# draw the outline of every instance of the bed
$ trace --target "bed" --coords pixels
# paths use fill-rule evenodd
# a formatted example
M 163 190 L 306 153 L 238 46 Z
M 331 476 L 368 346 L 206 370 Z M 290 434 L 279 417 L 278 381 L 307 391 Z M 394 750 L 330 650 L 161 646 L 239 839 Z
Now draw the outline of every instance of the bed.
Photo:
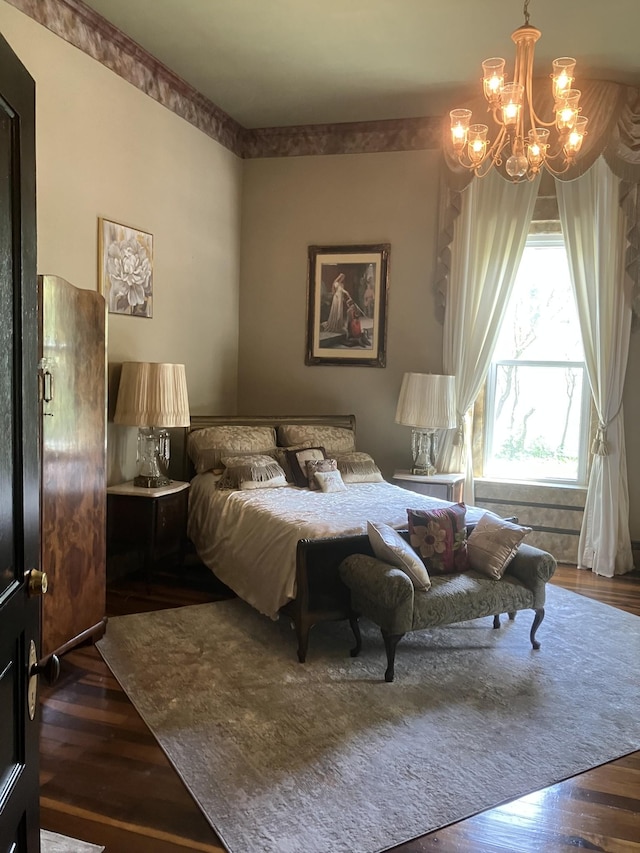
M 322 416 L 243 417 L 193 416 L 187 443 L 191 459 L 188 534 L 202 562 L 238 596 L 272 619 L 284 614 L 292 620 L 296 631 L 298 660 L 306 661 L 310 628 L 320 621 L 349 619 L 349 592 L 339 579 L 338 566 L 345 557 L 354 553 L 372 554 L 367 533 L 367 521 L 384 522 L 405 533 L 407 525 L 407 508 L 429 508 L 447 506 L 447 502 L 410 492 L 384 481 L 375 463 L 364 460 L 367 455 L 356 449 L 354 415 L 326 415 Z M 306 458 L 320 442 L 325 457 L 339 460 L 342 486 L 339 491 L 310 488 L 291 469 L 298 457 Z M 225 480 L 232 471 L 244 471 L 247 478 L 249 458 L 270 457 L 282 464 L 286 483 L 273 467 L 272 479 L 278 478 L 278 485 L 271 488 L 262 480 Z M 467 521 L 475 522 L 485 511 L 469 507 Z M 331 471 L 316 478 L 321 484 L 334 482 Z M 291 438 L 309 437 L 291 444 Z M 320 461 L 311 465 L 330 466 Z

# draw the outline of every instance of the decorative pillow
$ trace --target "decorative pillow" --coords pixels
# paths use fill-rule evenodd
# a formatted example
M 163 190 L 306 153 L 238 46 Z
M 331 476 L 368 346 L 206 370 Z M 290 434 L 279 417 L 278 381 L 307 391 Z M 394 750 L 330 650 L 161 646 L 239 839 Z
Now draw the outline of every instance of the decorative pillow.
M 346 487 L 342 480 L 342 478 L 339 471 L 335 470 L 336 471 L 322 472 L 316 472 L 314 476 L 317 483 L 321 491 L 325 493 L 330 493 L 342 491 L 346 491 Z
M 373 459 L 369 454 L 357 451 L 348 453 L 337 455 L 337 466 L 345 483 L 378 482 L 384 481 L 380 470 Z
M 248 454 L 237 456 L 224 456 L 221 461 L 225 465 L 225 469 L 218 483 L 218 489 L 241 489 L 245 490 L 263 488 L 273 488 L 288 485 L 283 470 L 272 456 L 260 454 Z
M 408 518 L 410 543 L 420 556 L 431 575 L 447 574 L 465 571 L 468 567 L 467 560 L 467 537 L 465 521 L 466 506 L 462 503 L 431 510 L 408 510 Z
M 319 460 L 325 458 L 325 452 L 323 447 L 311 447 L 302 449 L 286 451 L 286 457 L 291 473 L 293 482 L 298 486 L 303 488 L 308 487 L 308 482 L 306 472 L 306 462 L 309 460 Z
M 426 591 L 431 587 L 431 581 L 426 567 L 408 542 L 403 538 L 399 532 L 388 525 L 383 523 L 378 523 L 367 521 L 367 528 L 369 541 L 376 557 L 381 560 L 399 568 L 409 576 L 415 589 Z
M 319 487 L 314 477 L 316 472 L 324 473 L 337 470 L 337 464 L 335 459 L 326 458 L 322 459 L 315 459 L 307 460 L 305 464 L 308 485 L 311 490 L 317 490 Z
M 505 519 L 500 519 L 490 514 L 485 514 L 480 519 L 469 536 L 467 542 L 469 567 L 485 574 L 494 579 L 500 579 L 511 561 L 514 557 L 522 540 L 531 532 L 532 528 L 515 524 Z
M 327 456 L 334 457 L 341 453 L 347 453 L 355 450 L 355 435 L 350 429 L 328 426 L 283 424 L 277 427 L 278 444 L 284 446 L 300 444 L 306 442 L 311 442 L 313 446 L 324 446 Z
M 203 473 L 210 470 L 221 472 L 222 468 L 221 456 L 242 453 L 269 453 L 276 449 L 275 430 L 271 427 L 221 425 L 195 430 L 188 434 L 187 443 L 187 450 L 197 473 Z
M 273 455 L 275 456 L 276 460 L 281 466 L 289 483 L 295 483 L 289 462 L 287 451 L 293 451 L 310 448 L 314 446 L 313 442 L 303 442 L 303 443 L 284 448 L 276 447 Z

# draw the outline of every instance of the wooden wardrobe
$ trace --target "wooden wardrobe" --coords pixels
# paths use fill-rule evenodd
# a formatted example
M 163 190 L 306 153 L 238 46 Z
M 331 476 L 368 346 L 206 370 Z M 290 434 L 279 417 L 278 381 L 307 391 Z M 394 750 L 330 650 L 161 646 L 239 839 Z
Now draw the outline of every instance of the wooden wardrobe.
M 46 275 L 39 277 L 41 437 L 42 466 L 41 489 L 41 530 L 42 570 L 47 573 L 48 591 L 42 598 L 42 661 L 61 654 L 82 642 L 102 636 L 105 624 L 106 544 L 106 310 L 104 296 L 94 291 L 77 288 L 60 277 Z

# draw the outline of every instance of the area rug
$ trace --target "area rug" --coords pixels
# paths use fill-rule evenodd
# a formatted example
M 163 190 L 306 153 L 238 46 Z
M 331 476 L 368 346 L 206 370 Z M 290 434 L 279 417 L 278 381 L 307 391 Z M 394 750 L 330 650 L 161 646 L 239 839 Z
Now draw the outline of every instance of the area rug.
M 376 626 L 363 622 L 363 654 L 352 660 L 347 652 L 353 641 L 347 623 L 327 623 L 313 628 L 307 664 L 297 663 L 295 635 L 286 620 L 271 621 L 237 599 L 111 619 L 98 648 L 229 851 L 239 853 L 376 853 L 505 801 L 539 789 L 640 748 L 639 686 L 640 682 L 640 618 L 556 587 L 548 587 L 547 615 L 537 634 L 542 649 L 533 651 L 528 640 L 532 614 L 524 612 L 494 631 L 491 618 L 405 636 L 397 650 L 395 683 L 384 683 L 384 648 Z
M 40 830 L 41 849 L 41 853 L 100 853 L 106 849 L 102 846 L 95 845 L 46 830 Z

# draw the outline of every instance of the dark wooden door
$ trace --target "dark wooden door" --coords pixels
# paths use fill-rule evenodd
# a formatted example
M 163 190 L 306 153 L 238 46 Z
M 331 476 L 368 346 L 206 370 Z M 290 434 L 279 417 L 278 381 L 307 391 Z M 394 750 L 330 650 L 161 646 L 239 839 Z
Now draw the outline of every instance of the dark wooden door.
M 36 677 L 32 679 L 29 703 L 29 671 L 39 652 L 39 597 L 28 595 L 29 571 L 39 568 L 39 519 L 38 392 L 37 361 L 38 345 L 35 196 L 35 84 L 5 41 L 0 35 L 0 852 L 35 853 L 39 848 L 38 775 L 38 711 L 35 696 Z

